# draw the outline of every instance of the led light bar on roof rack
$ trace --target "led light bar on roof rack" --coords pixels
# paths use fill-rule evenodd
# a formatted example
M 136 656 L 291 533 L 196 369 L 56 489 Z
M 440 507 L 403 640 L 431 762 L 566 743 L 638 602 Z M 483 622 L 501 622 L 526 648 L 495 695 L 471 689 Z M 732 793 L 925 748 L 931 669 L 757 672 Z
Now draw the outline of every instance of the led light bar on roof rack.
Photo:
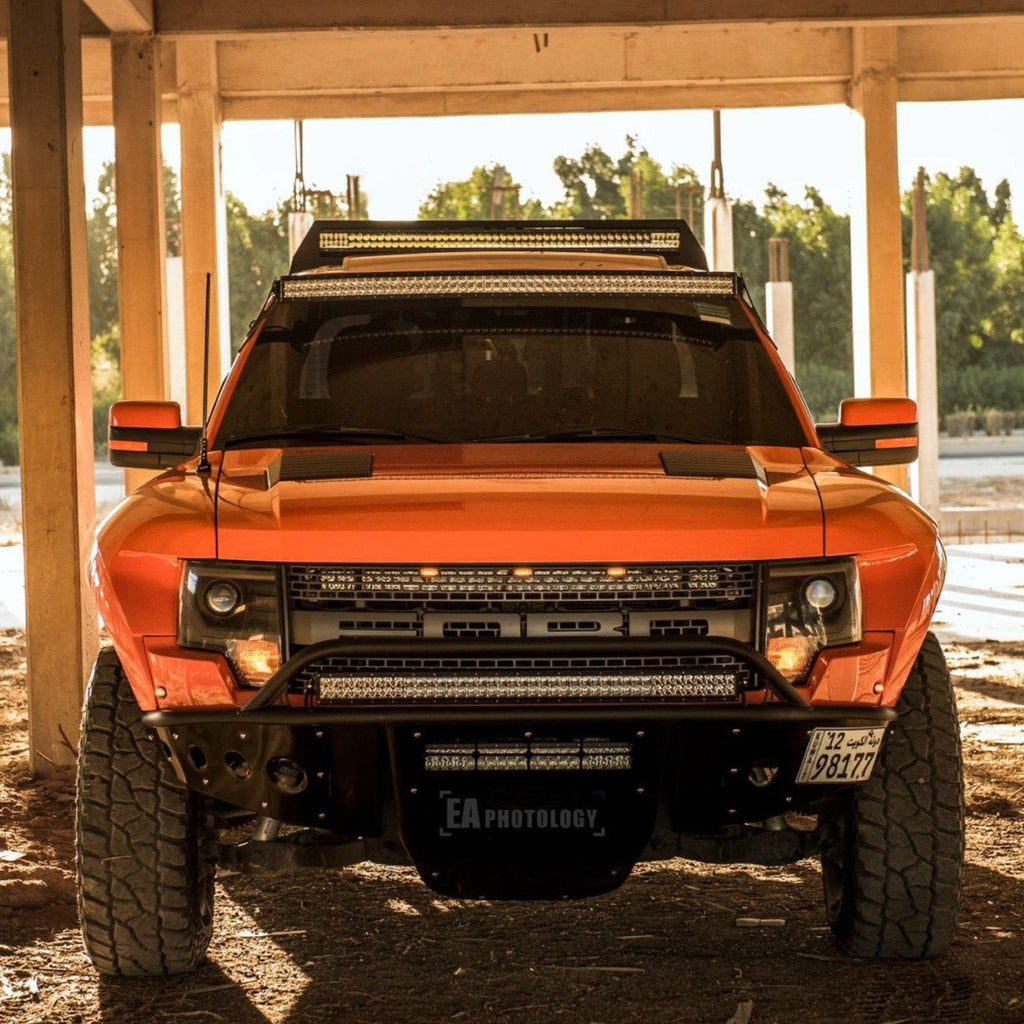
M 335 267 L 349 256 L 458 252 L 549 253 L 644 254 L 658 256 L 671 266 L 707 271 L 709 263 L 687 222 L 675 218 L 611 221 L 601 220 L 369 221 L 316 220 L 292 257 L 290 274 Z
M 517 295 L 521 296 L 568 295 L 590 296 L 595 295 L 693 296 L 714 295 L 735 295 L 737 278 L 731 274 L 665 272 L 661 273 L 480 274 L 350 275 L 331 277 L 287 278 L 282 281 L 282 299 L 373 298 L 431 296 Z
M 501 250 L 602 251 L 675 252 L 680 248 L 681 236 L 678 231 L 603 231 L 571 230 L 516 232 L 500 231 L 434 232 L 359 231 L 323 231 L 319 236 L 319 248 L 322 255 L 379 251 L 470 250 L 493 249 Z

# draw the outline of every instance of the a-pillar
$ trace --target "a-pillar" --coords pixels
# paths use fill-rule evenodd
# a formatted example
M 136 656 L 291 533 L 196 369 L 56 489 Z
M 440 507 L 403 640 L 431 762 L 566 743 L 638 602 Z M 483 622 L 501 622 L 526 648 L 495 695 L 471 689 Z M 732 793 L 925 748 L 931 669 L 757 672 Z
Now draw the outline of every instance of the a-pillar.
M 23 533 L 26 580 L 27 661 L 30 770 L 48 776 L 56 766 L 74 763 L 83 691 L 97 651 L 97 615 L 85 573 L 95 517 L 85 203 L 82 155 L 82 77 L 78 0 L 9 0 L 8 45 L 12 134 L 13 199 Z
M 851 236 L 855 391 L 859 396 L 902 397 L 908 395 L 905 351 L 903 277 L 897 124 L 897 30 L 893 27 L 853 28 L 853 74 L 850 103 L 859 116 L 863 142 L 862 196 L 852 209 Z M 908 477 L 905 466 L 880 467 L 874 472 L 906 489 Z
M 111 47 L 116 171 L 118 262 L 118 290 L 123 397 L 135 400 L 161 400 L 167 397 L 166 288 L 164 267 L 165 233 L 162 158 L 160 130 L 160 43 L 154 35 L 148 33 L 114 34 Z M 128 468 L 125 472 L 126 489 L 131 490 L 155 474 L 149 471 Z
M 202 421 L 203 389 L 205 287 L 206 273 L 211 273 L 209 389 L 211 399 L 230 360 L 229 318 L 227 297 L 226 216 L 221 181 L 221 119 L 218 86 L 216 41 L 205 39 L 178 39 L 175 44 L 181 147 L 182 248 L 185 314 L 187 405 L 185 421 L 196 426 Z

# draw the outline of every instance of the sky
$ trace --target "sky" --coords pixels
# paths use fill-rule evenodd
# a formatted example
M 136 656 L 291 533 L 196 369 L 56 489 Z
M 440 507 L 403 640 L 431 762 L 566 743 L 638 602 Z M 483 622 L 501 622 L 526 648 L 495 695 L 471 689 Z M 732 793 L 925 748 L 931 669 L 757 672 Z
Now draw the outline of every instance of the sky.
M 305 122 L 304 171 L 306 185 L 345 194 L 345 174 L 359 174 L 374 219 L 413 219 L 421 202 L 439 182 L 466 179 L 476 164 L 503 163 L 522 188 L 523 197 L 535 196 L 547 205 L 563 195 L 551 165 L 557 155 L 578 156 L 593 142 L 616 158 L 624 151 L 626 135 L 633 135 L 667 170 L 674 164 L 690 165 L 707 183 L 712 155 L 712 115 L 708 110 L 576 114 L 536 114 Z M 854 191 L 851 170 L 858 164 L 858 116 L 844 106 L 726 110 L 722 114 L 724 184 L 730 197 L 760 202 L 770 181 L 799 201 L 807 184 L 815 186 L 838 211 L 848 212 Z M 963 164 L 975 167 L 990 195 L 1001 178 L 1009 178 L 1014 197 L 1024 197 L 1024 100 L 903 104 L 898 107 L 901 187 L 909 188 L 918 167 L 953 173 Z M 224 185 L 254 212 L 263 212 L 291 194 L 295 170 L 292 121 L 225 122 L 222 139 Z M 86 128 L 84 143 L 86 190 L 92 195 L 104 161 L 114 158 L 112 128 Z M 164 158 L 175 167 L 180 162 L 177 125 L 165 125 L 163 133 Z M 10 150 L 10 131 L 0 129 L 0 150 Z

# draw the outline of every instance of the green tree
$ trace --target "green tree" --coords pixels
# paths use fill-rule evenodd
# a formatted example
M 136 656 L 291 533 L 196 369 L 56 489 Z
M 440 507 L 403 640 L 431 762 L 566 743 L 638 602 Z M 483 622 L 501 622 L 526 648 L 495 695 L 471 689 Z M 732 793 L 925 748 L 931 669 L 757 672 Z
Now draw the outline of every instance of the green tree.
M 94 338 L 98 336 L 115 337 L 118 327 L 118 308 L 117 285 L 118 279 L 117 218 L 115 172 L 113 162 L 104 162 L 97 185 L 98 195 L 94 198 L 86 223 L 90 325 L 90 335 Z
M 789 265 L 794 294 L 794 332 L 798 381 L 803 368 L 811 364 L 848 374 L 852 389 L 852 308 L 849 216 L 837 213 L 823 198 L 817 189 L 807 186 L 803 203 L 793 203 L 784 192 L 773 185 L 768 185 L 763 214 L 770 236 L 789 238 Z
M 163 166 L 163 183 L 165 218 L 166 252 L 168 257 L 181 257 L 181 226 L 180 193 L 178 177 L 174 170 L 165 162 Z
M 541 203 L 533 198 L 524 198 L 507 189 L 500 191 L 495 189 L 514 184 L 514 180 L 500 164 L 475 166 L 468 179 L 443 183 L 439 182 L 419 207 L 418 220 L 453 220 L 466 221 L 498 219 L 544 219 L 547 215 Z
M 553 163 L 566 197 L 552 207 L 552 215 L 566 219 L 624 219 L 632 215 L 646 219 L 683 218 L 689 220 L 690 194 L 691 189 L 694 211 L 691 226 L 698 238 L 702 237 L 701 223 L 703 218 L 703 188 L 695 171 L 687 165 L 674 165 L 668 173 L 633 136 L 626 136 L 624 153 L 616 161 L 599 146 L 590 144 L 578 159 L 559 155 Z
M 996 233 L 995 214 L 979 178 L 972 168 L 962 167 L 955 177 L 941 172 L 926 180 L 926 225 L 929 244 L 931 269 L 935 272 L 937 349 L 940 378 L 972 365 L 983 365 L 993 338 L 992 328 L 997 299 L 995 295 L 996 276 L 992 258 Z M 911 195 L 909 191 L 903 198 L 903 252 L 909 258 L 911 227 Z
M 251 214 L 241 200 L 229 192 L 226 199 L 230 326 L 233 354 L 248 334 L 248 326 L 263 305 L 273 281 L 288 270 L 287 208 L 283 205 L 258 215 Z

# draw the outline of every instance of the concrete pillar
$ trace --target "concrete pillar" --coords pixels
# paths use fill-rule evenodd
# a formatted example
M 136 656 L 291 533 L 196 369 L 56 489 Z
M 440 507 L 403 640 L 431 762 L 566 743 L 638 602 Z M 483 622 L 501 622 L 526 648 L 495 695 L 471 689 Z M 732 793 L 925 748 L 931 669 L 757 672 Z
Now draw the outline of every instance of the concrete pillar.
M 938 441 L 939 427 L 937 392 L 937 363 L 935 297 L 935 276 L 933 271 L 911 271 L 907 276 L 907 319 L 909 378 L 909 394 L 918 403 L 919 435 L 919 459 L 910 468 L 910 493 L 928 513 L 937 519 L 940 507 L 940 497 L 938 467 L 939 447 Z
M 160 43 L 151 33 L 113 34 L 111 44 L 116 180 L 118 257 L 118 290 L 123 398 L 137 400 L 162 400 L 167 396 L 166 291 L 164 268 L 165 232 L 160 125 Z M 126 469 L 125 487 L 128 492 L 155 475 L 150 470 Z
M 788 254 L 789 239 L 772 237 L 769 241 L 769 280 L 766 284 L 766 315 L 769 332 L 787 369 L 795 376 L 795 354 L 792 283 L 789 279 Z
M 907 396 L 907 373 L 905 352 L 903 278 L 897 125 L 897 29 L 893 27 L 854 27 L 853 34 L 853 76 L 850 101 L 859 118 L 863 142 L 863 171 L 860 201 L 854 203 L 851 219 L 855 391 L 860 396 L 898 397 Z M 876 468 L 877 474 L 905 488 L 908 480 L 905 466 Z
M 765 292 L 767 325 L 771 336 L 787 369 L 795 376 L 795 355 L 793 317 L 793 287 L 790 281 L 767 282 Z
M 714 271 L 731 271 L 735 270 L 733 243 L 732 212 L 731 204 L 725 196 L 710 196 L 704 202 L 704 229 L 705 249 L 710 269 Z
M 96 609 L 87 583 L 86 564 L 95 520 L 85 202 L 82 157 L 82 74 L 79 29 L 79 0 L 9 0 L 8 43 L 12 132 L 13 201 L 23 524 L 26 589 L 30 769 L 37 775 L 50 775 L 55 767 L 75 761 L 82 697 L 98 646 Z
M 908 374 L 909 394 L 918 403 L 919 435 L 919 459 L 910 468 L 911 494 L 934 518 L 938 518 L 940 506 L 938 466 L 937 334 L 936 329 L 934 273 L 930 269 L 930 258 L 926 226 L 925 171 L 920 167 L 916 178 L 913 196 L 912 221 L 911 270 L 907 277 L 907 300 Z
M 221 120 L 217 76 L 216 41 L 200 38 L 179 39 L 175 42 L 181 143 L 181 176 L 182 246 L 186 348 L 187 406 L 184 421 L 197 426 L 202 420 L 205 287 L 206 273 L 212 274 L 210 334 L 209 389 L 211 400 L 230 361 L 226 223 L 225 207 L 221 181 Z
M 183 411 L 187 408 L 186 349 L 184 314 L 184 290 L 182 257 L 178 256 L 166 258 L 167 312 L 165 320 L 167 330 L 169 359 L 168 394 L 170 400 L 177 402 Z
M 306 211 L 289 212 L 288 219 L 289 258 L 292 258 L 314 222 L 314 218 L 312 214 Z

